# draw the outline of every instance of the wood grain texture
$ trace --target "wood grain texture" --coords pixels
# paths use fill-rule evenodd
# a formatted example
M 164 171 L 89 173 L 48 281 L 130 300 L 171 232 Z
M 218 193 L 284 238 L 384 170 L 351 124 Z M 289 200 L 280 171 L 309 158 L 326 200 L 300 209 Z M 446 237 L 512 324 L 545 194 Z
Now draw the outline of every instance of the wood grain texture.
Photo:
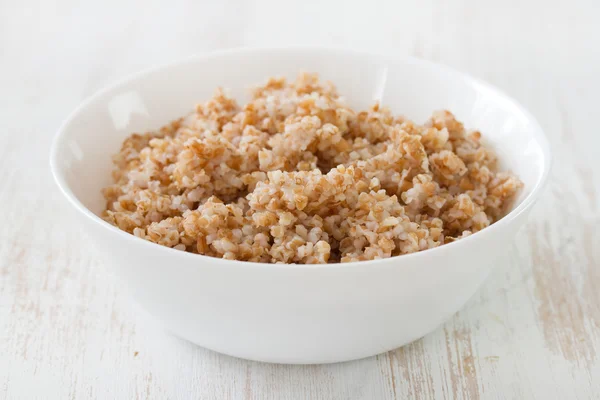
M 600 182 L 597 123 L 600 59 L 598 48 L 600 4 L 594 0 L 575 0 L 554 5 L 540 0 L 509 0 L 500 2 L 427 0 L 403 2 L 295 2 L 284 6 L 278 1 L 173 2 L 160 6 L 158 2 L 38 2 L 0 2 L 0 207 L 0 398 L 119 399 L 434 399 L 591 399 L 600 397 L 600 235 Z M 255 363 L 220 355 L 171 336 L 131 302 L 122 283 L 116 280 L 75 222 L 70 209 L 55 188 L 48 169 L 48 152 L 51 138 L 63 119 L 82 99 L 112 81 L 143 68 L 217 48 L 292 44 L 323 44 L 415 55 L 456 67 L 499 86 L 520 101 L 536 115 L 549 136 L 555 159 L 550 182 L 526 226 L 516 237 L 503 267 L 494 270 L 484 286 L 461 311 L 437 331 L 401 349 L 355 362 L 317 366 L 286 366 Z

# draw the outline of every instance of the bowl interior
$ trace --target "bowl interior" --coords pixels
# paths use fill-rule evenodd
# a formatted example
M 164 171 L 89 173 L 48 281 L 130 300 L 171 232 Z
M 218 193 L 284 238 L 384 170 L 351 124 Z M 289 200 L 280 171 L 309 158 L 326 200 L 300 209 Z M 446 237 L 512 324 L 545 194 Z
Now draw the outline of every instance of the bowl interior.
M 537 123 L 524 109 L 494 88 L 447 68 L 412 58 L 388 58 L 349 51 L 316 49 L 282 49 L 278 50 L 243 50 L 223 52 L 195 58 L 135 75 L 95 95 L 79 107 L 64 124 L 56 140 L 52 157 L 56 176 L 61 186 L 95 214 L 101 213 L 105 203 L 100 190 L 111 182 L 111 155 L 117 152 L 124 138 L 132 133 L 153 130 L 191 111 L 195 104 L 207 100 L 218 86 L 229 88 L 240 104 L 246 102 L 248 86 L 264 81 L 268 76 L 283 75 L 293 79 L 300 70 L 318 72 L 322 79 L 332 80 L 354 109 L 364 109 L 378 99 L 395 113 L 401 114 L 419 123 L 424 122 L 435 109 L 449 109 L 469 128 L 479 129 L 489 145 L 496 149 L 504 167 L 513 171 L 524 181 L 525 186 L 514 206 L 519 205 L 541 182 L 549 163 L 547 144 Z

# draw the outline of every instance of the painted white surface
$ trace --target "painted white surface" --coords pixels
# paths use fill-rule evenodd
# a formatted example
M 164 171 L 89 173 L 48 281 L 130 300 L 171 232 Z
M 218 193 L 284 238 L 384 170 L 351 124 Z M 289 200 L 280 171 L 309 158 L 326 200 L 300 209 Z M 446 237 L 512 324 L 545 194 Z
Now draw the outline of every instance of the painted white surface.
M 0 398 L 256 398 L 279 399 L 306 398 L 366 399 L 421 398 L 597 398 L 600 392 L 600 254 L 596 226 L 600 219 L 599 137 L 596 126 L 600 77 L 599 24 L 600 4 L 594 0 L 553 3 L 536 0 L 489 2 L 470 0 L 454 1 L 295 3 L 238 0 L 226 2 L 184 2 L 161 6 L 156 2 L 0 2 L 0 238 L 4 241 L 0 248 Z M 415 55 L 461 69 L 496 85 L 523 103 L 539 120 L 549 136 L 556 161 L 549 186 L 510 250 L 510 262 L 495 270 L 479 292 L 449 323 L 416 343 L 384 355 L 348 363 L 318 366 L 282 366 L 243 361 L 207 351 L 164 333 L 151 318 L 131 304 L 125 289 L 89 247 L 93 244 L 82 235 L 67 204 L 53 184 L 48 168 L 48 145 L 61 122 L 81 100 L 107 84 L 140 69 L 216 48 L 288 44 L 322 44 Z

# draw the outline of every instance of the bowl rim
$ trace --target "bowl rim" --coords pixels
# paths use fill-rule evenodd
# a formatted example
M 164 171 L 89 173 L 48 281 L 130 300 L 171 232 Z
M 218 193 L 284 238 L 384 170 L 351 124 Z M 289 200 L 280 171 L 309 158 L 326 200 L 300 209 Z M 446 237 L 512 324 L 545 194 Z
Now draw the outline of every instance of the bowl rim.
M 50 168 L 56 184 L 72 206 L 81 214 L 95 223 L 126 240 L 133 240 L 144 246 L 149 246 L 148 251 L 162 251 L 166 255 L 194 258 L 200 268 L 211 263 L 221 264 L 218 267 L 272 268 L 278 270 L 285 268 L 303 268 L 308 269 L 368 267 L 387 265 L 401 266 L 401 260 L 409 260 L 436 254 L 451 247 L 456 248 L 486 235 L 491 235 L 502 227 L 507 225 L 533 206 L 547 182 L 552 162 L 552 157 L 549 143 L 540 124 L 532 114 L 515 99 L 493 85 L 446 65 L 407 55 L 387 55 L 382 53 L 338 47 L 318 46 L 288 46 L 284 47 L 242 47 L 213 51 L 184 58 L 180 60 L 157 65 L 128 75 L 106 86 L 85 99 L 68 115 L 59 128 L 52 142 L 50 153 Z M 542 149 L 543 170 L 530 192 L 520 203 L 501 219 L 486 228 L 460 240 L 433 248 L 408 254 L 373 260 L 325 264 L 275 264 L 223 259 L 174 249 L 141 239 L 110 224 L 87 208 L 74 194 L 60 170 L 57 157 L 65 134 L 73 120 L 92 103 L 104 95 L 131 81 L 142 78 L 155 72 L 183 64 L 233 55 L 249 56 L 264 53 L 294 52 L 333 53 L 371 58 L 383 63 L 412 63 L 440 71 L 454 78 L 465 80 L 470 84 L 492 93 L 500 102 L 511 105 L 518 113 L 532 125 L 532 134 Z

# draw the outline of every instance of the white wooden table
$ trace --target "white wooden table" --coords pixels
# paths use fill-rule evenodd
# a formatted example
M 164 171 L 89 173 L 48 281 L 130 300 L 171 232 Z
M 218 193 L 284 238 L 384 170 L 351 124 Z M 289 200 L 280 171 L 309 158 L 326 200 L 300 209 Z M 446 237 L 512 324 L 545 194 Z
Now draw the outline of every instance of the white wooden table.
M 579 399 L 600 398 L 600 232 L 596 228 L 600 222 L 600 23 L 600 3 L 596 0 L 547 1 L 527 0 L 483 1 L 479 0 L 392 2 L 376 1 L 285 4 L 281 1 L 171 2 L 113 2 L 44 1 L 12 2 L 0 1 L 0 278 L 0 398 L 201 399 L 379 399 L 432 398 Z M 317 366 L 270 365 L 230 358 L 198 347 L 167 334 L 130 301 L 122 284 L 109 272 L 79 228 L 52 181 L 47 161 L 50 142 L 61 121 L 81 100 L 115 79 L 150 66 L 222 47 L 290 44 L 324 44 L 414 55 L 451 65 L 493 83 L 521 101 L 538 117 L 550 139 L 555 158 L 550 184 L 524 230 L 516 237 L 510 263 L 497 270 L 464 309 L 437 331 L 399 350 L 355 362 Z

